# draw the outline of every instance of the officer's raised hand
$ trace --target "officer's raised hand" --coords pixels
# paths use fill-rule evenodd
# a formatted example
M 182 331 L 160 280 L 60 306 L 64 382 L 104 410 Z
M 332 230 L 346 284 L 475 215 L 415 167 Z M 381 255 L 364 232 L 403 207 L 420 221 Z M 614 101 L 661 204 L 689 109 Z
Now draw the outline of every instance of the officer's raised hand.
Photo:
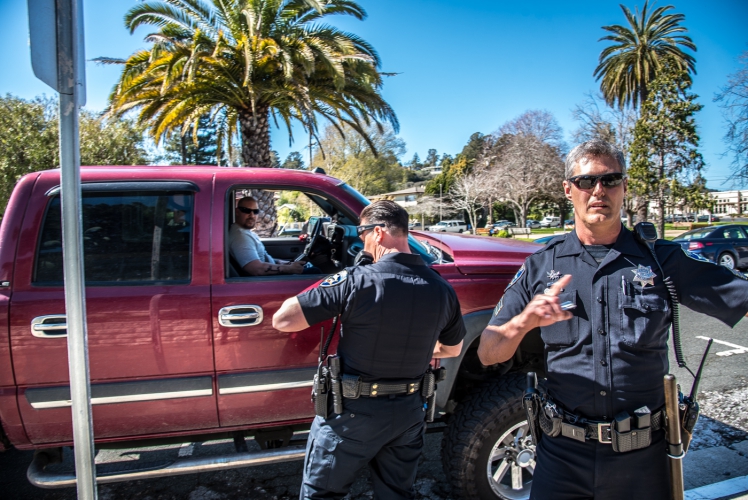
M 481 362 L 485 365 L 489 365 L 506 361 L 512 357 L 524 336 L 534 328 L 547 326 L 560 321 L 572 319 L 572 312 L 561 310 L 561 303 L 558 296 L 561 292 L 571 281 L 571 275 L 565 275 L 553 284 L 545 293 L 535 296 L 519 314 L 501 326 L 488 325 L 482 333 L 478 353 Z
M 553 284 L 545 293 L 537 295 L 530 301 L 522 312 L 518 317 L 522 325 L 526 327 L 528 331 L 534 328 L 547 326 L 555 323 L 559 321 L 567 320 L 572 318 L 572 313 L 561 309 L 561 303 L 558 296 L 571 281 L 571 275 L 565 275 Z

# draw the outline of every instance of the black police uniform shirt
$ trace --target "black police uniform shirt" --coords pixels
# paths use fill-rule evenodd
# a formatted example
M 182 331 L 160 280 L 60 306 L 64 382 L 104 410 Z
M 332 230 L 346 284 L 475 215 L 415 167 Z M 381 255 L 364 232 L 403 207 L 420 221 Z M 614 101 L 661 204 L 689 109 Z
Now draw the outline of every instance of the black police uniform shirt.
M 448 346 L 460 344 L 466 333 L 458 300 L 453 288 L 434 271 L 429 269 L 419 255 L 403 253 L 386 254 L 376 263 L 348 268 L 327 278 L 318 286 L 299 295 L 298 299 L 307 322 L 312 325 L 341 314 L 342 330 L 337 352 L 341 359 L 343 373 L 361 376 L 364 381 L 387 379 L 413 379 L 422 376 L 427 370 L 437 340 Z
M 572 280 L 559 296 L 560 302 L 572 301 L 576 306 L 572 319 L 540 328 L 540 335 L 544 343 L 548 392 L 565 410 L 594 419 L 608 420 L 621 411 L 629 412 L 646 405 L 653 411 L 664 405 L 663 377 L 668 371 L 668 348 L 671 307 L 661 271 L 647 247 L 636 240 L 632 232 L 623 227 L 616 242 L 599 264 L 580 242 L 575 232 L 554 239 L 544 248 L 528 257 L 497 305 L 489 324 L 499 326 L 519 314 L 535 295 L 541 294 L 563 275 L 572 274 Z M 748 310 L 748 279 L 726 268 L 691 257 L 676 243 L 658 239 L 655 250 L 665 275 L 673 280 L 681 304 L 695 311 L 710 315 L 733 327 Z

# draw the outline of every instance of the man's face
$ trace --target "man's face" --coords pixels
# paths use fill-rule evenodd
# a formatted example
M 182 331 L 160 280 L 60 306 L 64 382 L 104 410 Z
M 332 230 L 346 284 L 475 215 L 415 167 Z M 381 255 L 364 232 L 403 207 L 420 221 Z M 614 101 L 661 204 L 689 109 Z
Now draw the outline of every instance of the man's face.
M 235 212 L 236 216 L 236 223 L 241 227 L 247 229 L 253 229 L 257 221 L 257 214 L 253 213 L 246 213 L 242 212 L 241 208 L 255 210 L 259 207 L 256 201 L 248 200 L 244 200 L 239 203 Z
M 627 186 L 627 180 L 625 179 L 620 185 L 612 187 L 603 187 L 599 181 L 591 189 L 581 189 L 566 179 L 563 183 L 566 197 L 573 203 L 575 218 L 577 222 L 591 228 L 598 228 L 609 227 L 613 230 L 618 230 L 620 225 L 620 214 Z M 580 175 L 598 175 L 621 172 L 619 165 L 613 158 L 603 156 L 601 157 L 584 158 L 576 164 L 572 177 Z

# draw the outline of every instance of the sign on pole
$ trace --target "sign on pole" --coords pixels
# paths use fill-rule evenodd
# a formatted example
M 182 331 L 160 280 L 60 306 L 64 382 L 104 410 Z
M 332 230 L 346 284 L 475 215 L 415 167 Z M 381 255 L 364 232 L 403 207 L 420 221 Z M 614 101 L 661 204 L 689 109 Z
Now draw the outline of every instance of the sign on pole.
M 97 496 L 91 401 L 86 319 L 81 200 L 79 129 L 79 107 L 85 103 L 85 67 L 82 0 L 28 0 L 32 66 L 36 76 L 59 92 L 59 113 L 63 262 L 70 387 L 75 461 L 78 498 L 84 500 L 95 500 Z

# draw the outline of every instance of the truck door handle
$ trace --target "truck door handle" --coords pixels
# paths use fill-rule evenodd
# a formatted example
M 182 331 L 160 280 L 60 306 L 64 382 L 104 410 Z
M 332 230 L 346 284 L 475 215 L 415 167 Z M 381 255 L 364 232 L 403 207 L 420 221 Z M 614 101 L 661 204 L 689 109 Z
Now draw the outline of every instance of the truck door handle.
M 31 322 L 31 331 L 33 336 L 40 338 L 67 338 L 67 332 L 66 315 L 48 315 L 34 318 Z
M 252 326 L 260 324 L 263 320 L 263 311 L 261 306 L 255 305 L 238 305 L 234 306 L 225 307 L 219 310 L 218 317 L 219 324 L 226 327 L 233 328 Z

